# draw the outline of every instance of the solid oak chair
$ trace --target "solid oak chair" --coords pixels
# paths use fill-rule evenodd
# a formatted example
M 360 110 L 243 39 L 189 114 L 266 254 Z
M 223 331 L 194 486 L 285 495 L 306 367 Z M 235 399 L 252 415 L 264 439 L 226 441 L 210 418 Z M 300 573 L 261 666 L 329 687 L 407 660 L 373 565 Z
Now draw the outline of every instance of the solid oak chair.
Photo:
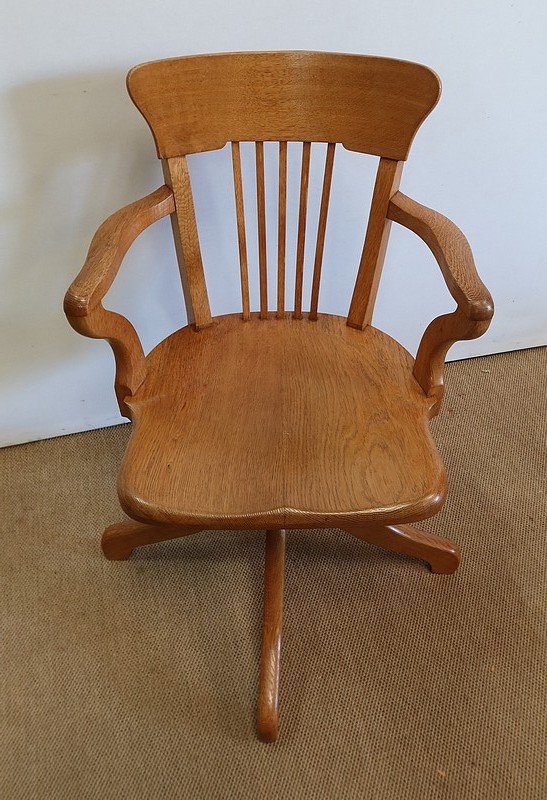
M 101 542 L 107 559 L 127 559 L 135 547 L 211 529 L 266 529 L 264 616 L 257 726 L 259 737 L 269 742 L 277 738 L 279 661 L 286 529 L 338 528 L 375 545 L 425 560 L 436 573 L 452 573 L 460 561 L 456 544 L 423 532 L 408 524 L 438 513 L 446 493 L 445 472 L 428 430 L 428 420 L 439 411 L 443 394 L 443 364 L 448 349 L 456 340 L 476 338 L 486 331 L 493 313 L 492 298 L 478 276 L 467 240 L 452 222 L 399 192 L 402 168 L 417 129 L 438 101 L 441 83 L 433 71 L 421 65 L 386 58 L 314 52 L 252 52 L 184 57 L 143 64 L 130 71 L 127 82 L 130 96 L 150 126 L 163 167 L 165 186 L 110 216 L 94 236 L 85 265 L 66 294 L 65 311 L 72 327 L 86 336 L 109 340 L 116 360 L 115 388 L 120 411 L 135 424 L 117 483 L 121 506 L 133 520 L 108 527 Z M 103 309 L 102 302 L 131 243 L 148 225 L 170 214 L 190 325 L 168 337 L 145 357 L 135 330 L 124 317 Z M 370 324 L 392 220 L 414 231 L 431 248 L 458 308 L 434 320 L 425 331 L 414 360 L 402 346 Z M 186 155 L 224 147 L 231 142 L 243 312 L 212 318 L 209 307 Z M 350 150 L 380 157 L 366 235 L 347 319 L 318 312 L 318 297 L 336 143 Z M 251 312 L 240 147 L 241 141 L 255 141 L 260 302 L 258 313 Z M 287 145 L 289 141 L 303 142 L 293 311 L 285 309 Z M 278 224 L 278 273 L 275 311 L 270 310 L 267 282 L 264 141 L 279 141 Z M 311 142 L 327 143 L 309 310 L 304 311 L 303 280 Z

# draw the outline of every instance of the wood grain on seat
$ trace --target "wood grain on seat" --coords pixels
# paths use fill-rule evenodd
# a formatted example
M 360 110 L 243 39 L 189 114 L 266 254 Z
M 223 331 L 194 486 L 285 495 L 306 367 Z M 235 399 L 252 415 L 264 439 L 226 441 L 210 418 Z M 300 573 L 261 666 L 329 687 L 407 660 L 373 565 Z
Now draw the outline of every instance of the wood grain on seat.
M 147 358 L 147 378 L 129 404 L 135 427 L 120 475 L 119 488 L 121 503 L 131 516 L 142 520 L 217 528 L 279 526 L 308 527 L 365 521 L 410 521 L 434 514 L 444 499 L 444 471 L 428 431 L 428 410 L 431 404 L 412 375 L 413 359 L 398 343 L 376 329 L 352 330 L 341 317 L 320 315 L 317 322 L 287 318 L 243 322 L 238 314 L 217 318 L 214 325 L 198 333 L 188 326 L 161 343 Z

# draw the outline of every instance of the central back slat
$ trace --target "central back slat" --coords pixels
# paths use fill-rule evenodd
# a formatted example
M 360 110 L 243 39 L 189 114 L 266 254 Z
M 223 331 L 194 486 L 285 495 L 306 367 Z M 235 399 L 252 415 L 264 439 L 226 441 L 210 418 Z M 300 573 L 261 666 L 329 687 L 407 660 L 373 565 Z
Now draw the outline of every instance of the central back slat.
M 285 316 L 285 296 L 288 150 L 286 141 L 280 141 L 278 155 L 278 215 L 277 248 L 277 302 L 276 315 L 279 319 Z M 240 143 L 235 141 L 231 145 L 241 284 L 243 319 L 250 320 L 249 280 Z M 255 142 L 255 159 L 257 202 L 257 217 L 260 305 L 260 318 L 268 317 L 266 217 L 265 196 L 265 170 L 263 142 Z M 302 319 L 302 303 L 306 230 L 311 152 L 311 142 L 303 142 L 300 181 L 300 191 L 295 278 L 294 318 Z M 327 147 L 316 244 L 310 311 L 310 319 L 317 319 L 318 297 L 334 159 L 335 143 L 329 143 Z
M 260 318 L 267 318 L 268 314 L 267 270 L 265 196 L 264 157 L 264 148 L 262 140 L 255 143 L 256 163 L 257 210 L 258 221 L 259 274 L 260 286 Z
M 278 189 L 278 271 L 277 294 L 277 315 L 280 319 L 285 316 L 285 271 L 286 241 L 286 204 L 287 182 L 287 142 L 282 140 L 279 144 L 279 166 Z

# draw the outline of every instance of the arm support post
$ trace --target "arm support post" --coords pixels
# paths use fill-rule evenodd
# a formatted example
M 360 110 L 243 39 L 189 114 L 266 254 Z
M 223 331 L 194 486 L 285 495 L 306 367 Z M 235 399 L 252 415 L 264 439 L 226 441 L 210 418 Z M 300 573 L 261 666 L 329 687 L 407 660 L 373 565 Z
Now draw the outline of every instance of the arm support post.
M 123 208 L 112 215 L 100 226 L 92 241 L 84 266 L 66 293 L 64 304 L 64 309 L 69 322 L 74 329 L 83 335 L 93 338 L 102 338 L 108 340 L 113 350 L 116 364 L 115 390 L 121 414 L 128 417 L 128 409 L 124 401 L 135 393 L 145 377 L 145 362 L 143 350 L 135 329 L 125 317 L 103 308 L 102 301 L 116 276 L 126 252 L 140 233 L 155 221 L 174 212 L 173 193 L 167 186 L 163 186 L 148 196 Z
M 477 272 L 470 247 L 464 235 L 455 224 L 442 215 L 397 192 L 391 199 L 388 209 L 388 218 L 415 232 L 428 246 L 437 261 L 451 295 L 458 305 L 453 313 L 440 316 L 428 326 L 419 345 L 414 367 L 414 375 L 426 394 L 436 400 L 431 413 L 437 413 L 444 393 L 444 360 L 451 345 L 460 340 L 477 338 L 487 330 L 494 311 L 493 301 L 489 292 L 482 282 Z

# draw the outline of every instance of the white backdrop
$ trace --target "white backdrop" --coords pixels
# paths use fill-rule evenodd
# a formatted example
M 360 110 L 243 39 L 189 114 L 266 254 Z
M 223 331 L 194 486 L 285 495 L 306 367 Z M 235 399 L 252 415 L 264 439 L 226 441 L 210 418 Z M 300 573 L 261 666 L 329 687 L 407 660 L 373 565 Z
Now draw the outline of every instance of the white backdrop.
M 1 216 L 0 307 L 0 446 L 119 422 L 113 391 L 113 363 L 107 343 L 82 339 L 68 327 L 61 310 L 63 293 L 82 264 L 92 233 L 105 216 L 163 183 L 149 130 L 125 93 L 124 77 L 131 65 L 156 58 L 203 52 L 260 49 L 315 49 L 387 55 L 422 62 L 435 68 L 443 80 L 442 100 L 419 132 L 402 180 L 402 191 L 454 218 L 470 239 L 481 275 L 491 290 L 498 309 L 489 333 L 478 341 L 456 345 L 449 356 L 457 358 L 538 345 L 546 342 L 547 245 L 546 200 L 547 48 L 545 42 L 547 17 L 545 0 L 340 0 L 334 5 L 326 0 L 230 0 L 157 0 L 151 4 L 133 0 L 21 0 L 4 11 L 0 27 L 0 210 Z M 130 253 L 106 304 L 131 317 L 147 350 L 186 321 L 168 221 L 163 220 L 144 233 Z M 426 323 L 436 314 L 454 307 L 432 258 L 418 238 L 394 225 L 374 322 L 413 350 Z M 337 153 L 320 310 L 345 313 L 355 275 L 371 191 L 372 169 L 368 158 L 342 151 Z M 213 313 L 237 310 L 237 258 L 230 164 L 226 151 L 190 159 Z M 289 191 L 293 210 L 289 242 L 295 241 L 297 181 L 293 180 Z M 268 196 L 275 201 L 274 156 L 269 149 Z M 312 183 L 309 224 L 314 230 L 318 199 Z M 248 209 L 254 204 L 251 164 L 247 159 Z M 295 180 L 299 154 L 294 145 L 290 155 Z M 275 245 L 275 217 L 270 217 L 270 244 Z M 313 161 L 316 182 L 321 168 L 318 150 Z

